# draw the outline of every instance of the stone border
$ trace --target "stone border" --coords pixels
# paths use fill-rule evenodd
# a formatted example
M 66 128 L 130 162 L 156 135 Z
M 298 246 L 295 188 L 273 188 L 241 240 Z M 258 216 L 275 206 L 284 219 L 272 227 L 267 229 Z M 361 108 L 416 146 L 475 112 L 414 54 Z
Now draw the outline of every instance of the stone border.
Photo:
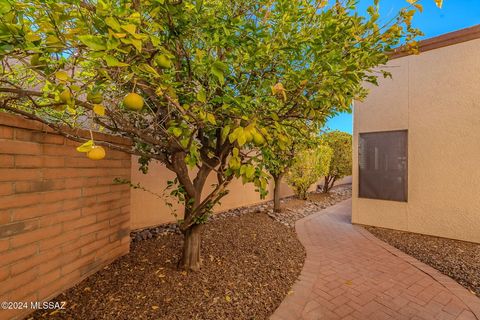
M 467 306 L 472 311 L 476 318 L 480 320 L 480 299 L 475 295 L 471 293 L 465 288 L 451 278 L 443 274 L 439 271 L 396 248 L 379 239 L 369 232 L 360 225 L 354 224 L 355 229 L 366 238 L 374 242 L 387 251 L 403 260 L 426 274 L 431 277 L 451 292 Z

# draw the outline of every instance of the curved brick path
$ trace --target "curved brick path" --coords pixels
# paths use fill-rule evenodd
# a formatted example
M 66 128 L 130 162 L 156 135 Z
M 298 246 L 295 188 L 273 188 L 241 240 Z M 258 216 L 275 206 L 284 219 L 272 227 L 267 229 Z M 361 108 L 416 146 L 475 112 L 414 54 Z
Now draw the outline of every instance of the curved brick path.
M 430 267 L 382 242 L 363 229 L 350 223 L 351 201 L 348 200 L 296 222 L 296 229 L 300 240 L 306 248 L 307 256 L 301 275 L 292 289 L 293 293 L 286 298 L 272 316 L 271 320 L 318 319 L 357 319 L 361 320 L 388 319 L 435 319 L 439 320 L 460 319 L 480 319 L 480 300 L 457 283 Z

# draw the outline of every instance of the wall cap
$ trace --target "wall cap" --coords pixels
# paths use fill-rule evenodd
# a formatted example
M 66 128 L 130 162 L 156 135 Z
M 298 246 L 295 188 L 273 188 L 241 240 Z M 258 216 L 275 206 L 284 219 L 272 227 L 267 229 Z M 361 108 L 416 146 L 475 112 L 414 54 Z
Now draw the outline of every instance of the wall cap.
M 423 40 L 418 43 L 420 53 L 445 47 L 473 40 L 480 38 L 480 24 L 471 27 L 455 31 L 431 38 Z M 391 60 L 411 55 L 414 55 L 407 50 L 405 46 L 401 46 L 388 53 L 389 59 Z
M 57 132 L 46 125 L 38 121 L 26 118 L 22 116 L 8 113 L 4 112 L 0 112 L 0 126 L 4 126 L 24 129 L 43 132 L 45 133 L 58 134 Z M 98 132 L 93 132 L 96 140 L 117 144 L 124 145 L 132 145 L 131 141 L 127 138 L 107 134 Z M 80 129 L 70 129 L 68 128 L 67 132 L 73 132 L 75 135 L 87 138 L 90 136 L 90 132 L 88 130 Z

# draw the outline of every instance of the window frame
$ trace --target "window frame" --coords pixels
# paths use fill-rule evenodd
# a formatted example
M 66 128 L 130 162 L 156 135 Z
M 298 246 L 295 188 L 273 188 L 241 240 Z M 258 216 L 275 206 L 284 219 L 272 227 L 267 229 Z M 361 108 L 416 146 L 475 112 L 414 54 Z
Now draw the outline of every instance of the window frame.
M 409 178 L 408 180 L 409 164 L 409 147 L 408 129 L 398 129 L 396 130 L 386 130 L 378 131 L 358 132 L 357 160 L 358 159 L 357 163 L 358 167 L 358 198 L 365 199 L 377 200 L 398 202 L 407 203 L 409 198 L 408 190 Z M 373 134 L 392 133 L 397 132 L 405 132 L 405 156 L 406 160 L 405 167 L 405 173 L 404 177 L 405 181 L 404 186 L 404 195 L 405 195 L 403 200 L 392 199 L 388 199 L 379 197 L 374 197 L 361 195 L 361 179 L 362 179 L 361 175 L 362 171 L 360 167 L 360 155 L 361 137 L 366 135 Z

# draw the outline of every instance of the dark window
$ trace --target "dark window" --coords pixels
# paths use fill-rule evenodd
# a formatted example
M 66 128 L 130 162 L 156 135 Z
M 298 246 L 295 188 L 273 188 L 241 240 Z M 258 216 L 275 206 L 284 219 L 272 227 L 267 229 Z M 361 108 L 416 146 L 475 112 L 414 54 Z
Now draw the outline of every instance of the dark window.
M 385 200 L 402 201 L 406 202 L 408 193 L 407 184 L 407 130 L 395 131 L 364 133 L 360 133 L 359 146 L 359 197 Z

